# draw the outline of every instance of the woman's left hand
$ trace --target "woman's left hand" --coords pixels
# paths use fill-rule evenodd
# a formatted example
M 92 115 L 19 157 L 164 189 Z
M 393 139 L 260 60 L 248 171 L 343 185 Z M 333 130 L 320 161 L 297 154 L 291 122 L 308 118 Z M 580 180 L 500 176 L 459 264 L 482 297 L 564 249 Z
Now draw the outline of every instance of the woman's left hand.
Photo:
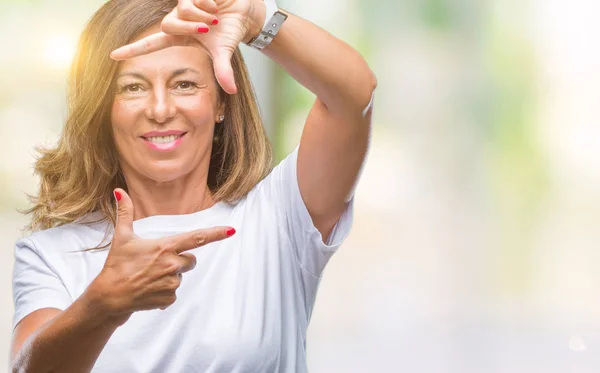
M 251 18 L 260 12 L 254 8 L 262 5 L 260 0 L 178 0 L 178 4 L 163 20 L 161 24 L 161 32 L 149 36 L 115 50 L 111 53 L 110 57 L 116 60 L 122 60 L 149 53 L 173 46 L 196 46 L 205 49 L 213 61 L 216 79 L 227 93 L 233 94 L 237 92 L 231 62 L 231 58 L 239 43 L 251 38 L 254 33 L 258 34 L 263 23 L 256 21 Z

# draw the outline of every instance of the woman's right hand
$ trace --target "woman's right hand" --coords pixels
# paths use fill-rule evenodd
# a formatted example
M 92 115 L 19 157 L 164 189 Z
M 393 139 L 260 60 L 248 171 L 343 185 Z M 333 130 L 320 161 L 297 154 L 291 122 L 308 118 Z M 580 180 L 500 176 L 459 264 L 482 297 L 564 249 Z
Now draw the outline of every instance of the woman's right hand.
M 182 273 L 192 270 L 196 264 L 195 256 L 187 251 L 232 236 L 236 231 L 230 227 L 216 227 L 203 229 L 158 239 L 143 239 L 136 236 L 133 230 L 133 219 L 134 213 L 131 199 L 123 189 L 116 189 L 115 193 L 121 197 L 118 202 L 117 221 L 112 242 L 104 267 L 92 284 L 108 316 L 113 319 L 126 321 L 133 312 L 159 308 L 163 310 L 175 302 L 177 289 L 182 282 Z

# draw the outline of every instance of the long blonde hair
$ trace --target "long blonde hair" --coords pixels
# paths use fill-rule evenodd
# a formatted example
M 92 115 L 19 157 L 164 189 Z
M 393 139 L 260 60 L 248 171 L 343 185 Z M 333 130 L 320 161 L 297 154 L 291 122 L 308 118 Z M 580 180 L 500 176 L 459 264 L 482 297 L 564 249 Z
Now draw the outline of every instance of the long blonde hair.
M 111 131 L 110 115 L 114 92 L 114 81 L 118 63 L 108 57 L 111 51 L 132 41 L 138 35 L 149 27 L 159 23 L 177 4 L 177 0 L 110 0 L 93 15 L 82 34 L 69 76 L 68 108 L 69 115 L 57 145 L 51 148 L 38 148 L 40 155 L 35 164 L 35 171 L 41 178 L 38 195 L 29 196 L 34 206 L 24 212 L 32 214 L 31 224 L 27 228 L 32 232 L 70 223 L 90 212 L 99 211 L 114 225 L 116 220 L 115 203 L 112 192 L 117 187 L 127 190 Z M 232 62 L 238 93 L 230 96 L 220 89 L 219 96 L 225 107 L 225 122 L 216 126 L 208 177 L 208 186 L 216 201 L 234 202 L 244 196 L 271 171 L 272 163 L 272 150 L 263 127 L 253 90 L 243 58 L 238 48 L 233 55 Z

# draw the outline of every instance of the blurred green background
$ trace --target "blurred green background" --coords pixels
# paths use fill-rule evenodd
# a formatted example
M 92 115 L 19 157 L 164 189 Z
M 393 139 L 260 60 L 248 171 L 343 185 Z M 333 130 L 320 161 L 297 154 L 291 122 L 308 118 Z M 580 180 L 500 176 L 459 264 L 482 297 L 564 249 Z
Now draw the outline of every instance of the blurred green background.
M 311 372 L 536 372 L 597 372 L 600 368 L 600 278 L 598 249 L 600 240 L 600 104 L 596 88 L 600 85 L 599 2 L 591 0 L 345 0 L 280 0 L 281 7 L 316 23 L 361 51 L 378 77 L 371 151 L 356 194 L 354 231 L 326 269 L 309 330 L 308 356 Z M 24 193 L 34 193 L 38 184 L 32 173 L 33 145 L 54 143 L 65 119 L 65 79 L 73 50 L 85 22 L 104 1 L 1 0 L 0 5 L 0 160 L 0 237 L 3 243 L 0 294 L 5 300 L 5 311 L 0 313 L 0 348 L 8 353 L 12 311 L 11 279 L 13 246 L 27 220 L 14 210 L 28 206 Z M 260 53 L 243 47 L 269 133 L 279 160 L 295 147 L 314 97 Z

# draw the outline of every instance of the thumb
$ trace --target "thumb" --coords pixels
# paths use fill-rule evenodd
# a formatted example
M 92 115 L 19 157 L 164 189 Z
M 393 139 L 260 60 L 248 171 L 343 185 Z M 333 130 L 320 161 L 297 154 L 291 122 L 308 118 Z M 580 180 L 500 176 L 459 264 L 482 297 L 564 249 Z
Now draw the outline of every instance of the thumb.
M 184 264 L 181 269 L 180 272 L 181 273 L 187 272 L 192 270 L 196 267 L 197 261 L 195 255 L 191 253 L 186 252 L 184 253 L 179 254 L 180 257 L 185 258 Z
M 229 94 L 233 94 L 237 93 L 237 88 L 235 83 L 234 74 L 233 70 L 231 65 L 232 51 L 227 48 L 221 48 L 213 57 L 213 63 L 216 77 L 218 82 L 225 92 Z
M 115 198 L 117 202 L 117 218 L 115 230 L 115 236 L 122 238 L 127 240 L 133 237 L 133 221 L 134 211 L 132 202 L 130 198 L 126 192 L 122 188 L 118 188 L 113 191 Z

